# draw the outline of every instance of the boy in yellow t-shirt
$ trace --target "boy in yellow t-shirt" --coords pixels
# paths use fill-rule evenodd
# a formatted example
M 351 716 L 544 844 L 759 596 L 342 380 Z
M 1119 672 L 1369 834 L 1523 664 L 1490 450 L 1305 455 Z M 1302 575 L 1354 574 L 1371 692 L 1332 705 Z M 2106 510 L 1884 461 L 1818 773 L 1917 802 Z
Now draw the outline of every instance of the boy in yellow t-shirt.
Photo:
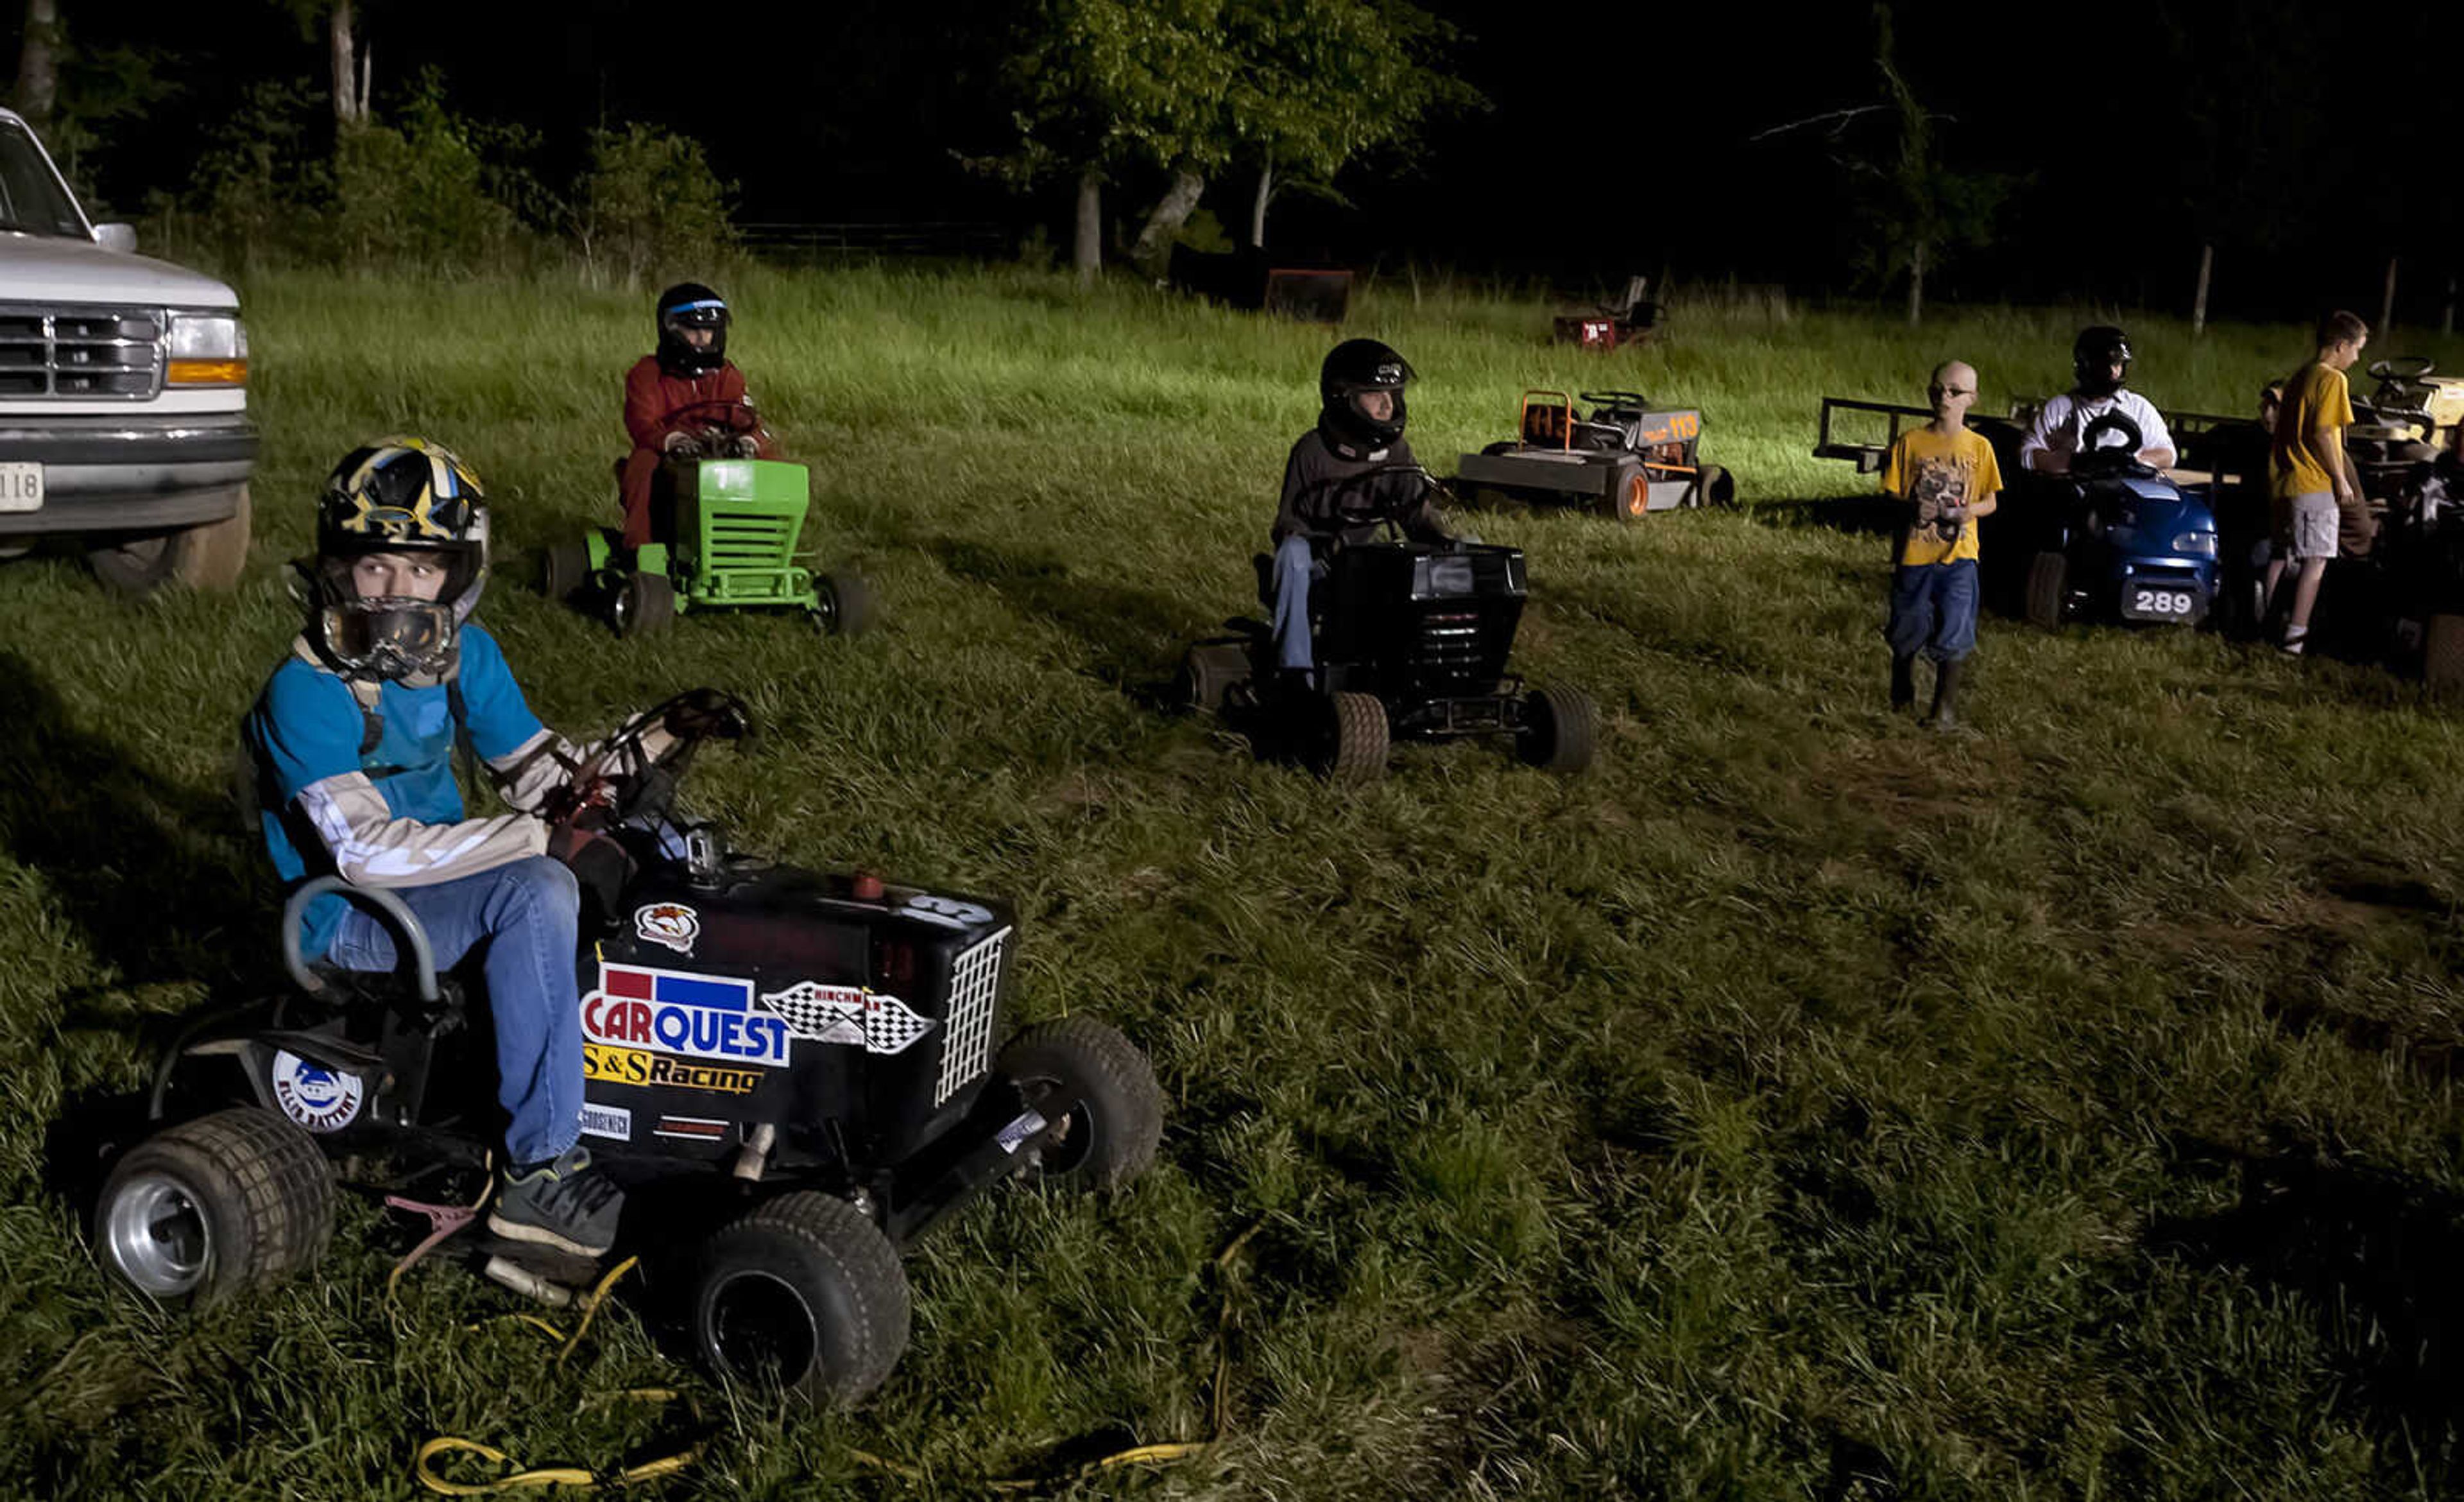
M 2272 605 L 2289 562 L 2298 567 L 2292 603 L 2280 647 L 2286 653 L 2302 653 L 2324 566 L 2338 552 L 2341 513 L 2365 504 L 2344 444 L 2344 431 L 2354 422 L 2345 372 L 2357 360 L 2368 338 L 2367 325 L 2353 313 L 2339 310 L 2322 319 L 2318 329 L 2316 357 L 2289 380 L 2275 427 L 2270 458 L 2270 487 L 2277 542 L 2266 574 L 2265 594 Z
M 1900 434 L 1888 452 L 1881 475 L 1881 489 L 1910 506 L 1899 539 L 1885 635 L 1893 655 L 1890 702 L 1894 711 L 1914 707 L 1914 668 L 1920 651 L 1938 665 L 1928 722 L 1946 730 L 1956 725 L 1956 701 L 1965 661 L 1974 647 L 1979 602 L 1977 520 L 1996 510 L 2001 481 L 1993 450 L 1982 436 L 1965 429 L 1965 415 L 1977 394 L 1977 373 L 1964 362 L 1950 361 L 1935 368 L 1927 389 L 1933 421 Z

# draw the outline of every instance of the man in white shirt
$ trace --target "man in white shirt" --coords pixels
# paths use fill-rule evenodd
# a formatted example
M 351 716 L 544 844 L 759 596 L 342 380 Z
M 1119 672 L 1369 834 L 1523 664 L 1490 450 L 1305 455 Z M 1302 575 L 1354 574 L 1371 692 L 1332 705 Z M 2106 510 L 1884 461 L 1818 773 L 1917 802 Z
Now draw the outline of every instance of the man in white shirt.
M 2043 404 L 2019 449 L 2022 468 L 2044 474 L 2066 474 L 2090 423 L 2110 412 L 2127 418 L 2141 432 L 2140 461 L 2159 470 L 2173 465 L 2177 456 L 2169 432 L 2153 404 L 2123 386 L 2132 353 L 2121 328 L 2099 324 L 2082 330 L 2074 342 L 2075 390 Z

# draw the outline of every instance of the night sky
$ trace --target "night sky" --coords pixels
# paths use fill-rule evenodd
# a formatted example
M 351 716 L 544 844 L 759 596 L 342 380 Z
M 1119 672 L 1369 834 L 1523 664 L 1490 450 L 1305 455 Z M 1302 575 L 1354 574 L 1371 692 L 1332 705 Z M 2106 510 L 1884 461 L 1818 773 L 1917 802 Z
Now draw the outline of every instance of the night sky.
M 1932 280 L 1939 297 L 2029 300 L 2078 296 L 2167 307 L 2185 302 L 2202 237 L 2217 239 L 2220 316 L 2295 315 L 2336 300 L 2374 310 L 2387 257 L 2403 255 L 2408 298 L 2431 312 L 2464 255 L 2464 177 L 2441 148 L 2451 79 L 2464 68 L 2464 25 L 2443 5 L 2303 7 L 2285 0 L 2148 0 L 2108 9 L 1926 4 L 1894 6 L 1901 68 L 1932 110 L 1949 165 L 2012 181 L 1990 243 L 1954 254 Z M 1340 183 L 1348 207 L 1294 195 L 1277 200 L 1269 241 L 1281 254 L 1616 283 L 1629 271 L 1786 284 L 1798 296 L 1875 294 L 1852 263 L 1865 226 L 1820 130 L 1750 139 L 1779 123 L 1878 100 L 1870 5 L 1532 6 L 1429 0 L 1463 34 L 1453 55 L 1492 108 L 1433 126 L 1413 158 L 1361 163 Z M 701 139 L 750 221 L 970 220 L 1067 232 L 1067 185 L 1020 196 L 964 170 L 956 156 L 999 152 L 1011 139 L 995 85 L 1011 5 L 977 0 L 680 8 L 623 0 L 589 7 L 363 0 L 382 108 L 419 66 L 441 69 L 453 108 L 538 129 L 541 175 L 569 179 L 590 124 L 646 119 Z M 116 135 L 91 175 L 121 205 L 183 183 L 201 143 L 252 79 L 323 80 L 323 47 L 273 0 L 61 0 L 73 36 L 90 45 L 146 45 L 163 55 L 183 91 Z M 1228 226 L 1243 223 L 1250 182 L 1234 172 L 1205 201 Z M 1110 207 L 1142 210 L 1160 178 L 1121 183 Z M 1889 124 L 1875 115 L 1846 144 L 1881 154 Z

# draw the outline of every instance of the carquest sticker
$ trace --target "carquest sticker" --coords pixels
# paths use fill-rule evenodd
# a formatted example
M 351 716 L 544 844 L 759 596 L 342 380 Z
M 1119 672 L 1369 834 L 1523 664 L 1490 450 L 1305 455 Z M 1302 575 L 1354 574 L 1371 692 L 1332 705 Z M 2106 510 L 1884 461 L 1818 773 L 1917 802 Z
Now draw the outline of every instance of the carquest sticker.
M 792 1035 L 785 1021 L 772 1013 L 752 1008 L 753 983 L 739 978 L 705 975 L 601 961 L 599 987 L 581 999 L 581 1018 L 585 1038 L 593 1042 L 745 1065 L 777 1066 L 787 1064 Z
M 870 1053 L 891 1054 L 901 1052 L 934 1027 L 933 1020 L 919 1015 L 896 997 L 861 988 L 804 981 L 781 992 L 760 994 L 759 1005 L 780 1017 L 796 1038 L 818 1043 L 860 1046 Z
M 637 937 L 689 956 L 701 932 L 697 912 L 692 907 L 677 903 L 668 902 L 645 905 L 637 908 L 634 918 Z
M 581 1113 L 581 1132 L 586 1135 L 629 1142 L 632 1135 L 630 1109 L 584 1103 Z
M 659 1137 L 692 1140 L 719 1141 L 725 1138 L 730 1123 L 722 1119 L 662 1115 L 659 1119 L 653 1133 Z
M 271 1090 L 280 1109 L 292 1120 L 313 1132 L 331 1133 L 346 1126 L 357 1116 L 363 1098 L 363 1083 L 356 1073 L 326 1069 L 285 1050 L 277 1050 L 271 1071 Z
M 585 1043 L 585 1077 L 591 1080 L 639 1086 L 663 1086 L 737 1094 L 751 1093 L 766 1076 L 766 1071 L 696 1063 L 637 1049 Z

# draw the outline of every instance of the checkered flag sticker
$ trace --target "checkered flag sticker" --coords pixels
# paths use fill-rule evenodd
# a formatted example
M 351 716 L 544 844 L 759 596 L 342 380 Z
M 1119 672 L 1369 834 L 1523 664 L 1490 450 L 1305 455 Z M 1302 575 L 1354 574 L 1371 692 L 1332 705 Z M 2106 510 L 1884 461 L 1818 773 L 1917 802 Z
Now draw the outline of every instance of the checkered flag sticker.
M 760 1005 L 785 1022 L 791 1034 L 805 1041 L 863 1047 L 869 1053 L 891 1054 L 901 1052 L 933 1027 L 933 1021 L 916 1013 L 896 997 L 854 987 L 829 985 L 806 980 L 782 992 L 760 994 Z

